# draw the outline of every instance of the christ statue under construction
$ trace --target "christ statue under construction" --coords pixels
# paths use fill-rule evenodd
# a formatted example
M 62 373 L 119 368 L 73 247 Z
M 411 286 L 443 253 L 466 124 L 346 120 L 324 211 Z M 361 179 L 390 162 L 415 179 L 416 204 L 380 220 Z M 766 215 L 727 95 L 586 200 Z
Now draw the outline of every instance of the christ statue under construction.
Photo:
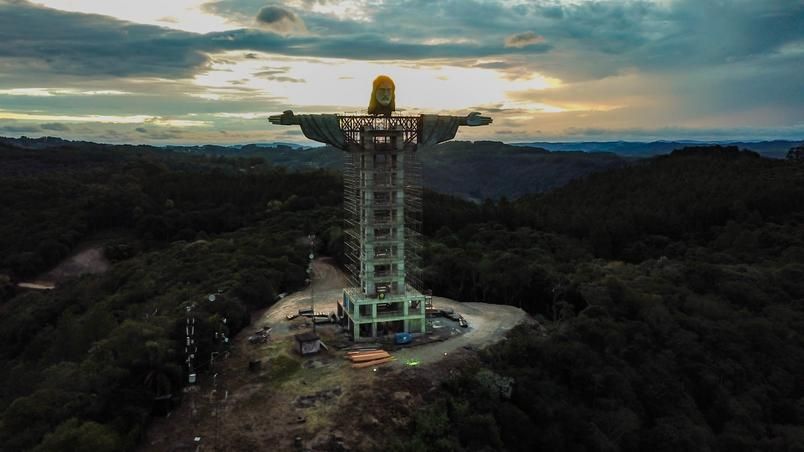
M 395 115 L 395 85 L 389 77 L 381 75 L 374 80 L 367 115 L 309 114 L 296 115 L 289 110 L 269 118 L 270 123 L 281 125 L 299 125 L 304 135 L 309 139 L 327 144 L 346 152 L 344 172 L 344 251 L 352 287 L 344 288 L 342 300 L 338 301 L 338 317 L 356 341 L 398 333 L 426 333 L 426 298 L 422 293 L 418 252 L 421 242 L 421 168 L 416 157 L 418 145 L 432 145 L 453 139 L 459 127 L 489 125 L 493 120 L 474 112 L 466 116 L 424 115 L 409 116 Z

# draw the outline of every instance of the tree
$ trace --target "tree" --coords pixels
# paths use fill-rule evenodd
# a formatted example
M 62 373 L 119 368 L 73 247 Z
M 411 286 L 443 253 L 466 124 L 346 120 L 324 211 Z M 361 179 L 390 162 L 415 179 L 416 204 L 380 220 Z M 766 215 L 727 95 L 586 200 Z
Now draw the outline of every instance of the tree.
M 71 418 L 58 426 L 55 431 L 46 435 L 43 440 L 33 451 L 38 452 L 114 452 L 122 450 L 122 439 L 113 429 L 105 425 L 90 421 L 82 422 L 76 418 Z

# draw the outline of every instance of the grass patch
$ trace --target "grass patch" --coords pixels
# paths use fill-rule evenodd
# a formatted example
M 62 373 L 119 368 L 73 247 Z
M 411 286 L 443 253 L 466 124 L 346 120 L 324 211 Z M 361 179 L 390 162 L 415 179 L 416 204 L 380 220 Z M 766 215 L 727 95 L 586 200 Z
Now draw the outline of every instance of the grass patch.
M 284 354 L 280 354 L 270 360 L 269 379 L 271 383 L 280 383 L 287 380 L 301 369 L 301 365 L 300 362 Z

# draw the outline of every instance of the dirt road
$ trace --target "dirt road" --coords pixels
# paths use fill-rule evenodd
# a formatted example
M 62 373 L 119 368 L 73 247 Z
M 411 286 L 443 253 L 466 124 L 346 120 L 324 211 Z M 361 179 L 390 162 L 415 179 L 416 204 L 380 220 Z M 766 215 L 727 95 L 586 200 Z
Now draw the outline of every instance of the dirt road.
M 271 326 L 273 335 L 284 335 L 290 333 L 290 328 L 293 324 L 286 320 L 286 316 L 290 314 L 298 314 L 299 309 L 314 307 L 315 312 L 323 312 L 327 313 L 336 311 L 337 302 L 342 296 L 342 289 L 349 285 L 347 278 L 334 264 L 330 258 L 321 258 L 314 261 L 313 267 L 314 269 L 312 286 L 288 295 L 268 309 L 255 313 L 253 320 L 256 325 L 266 324 Z
M 59 263 L 51 270 L 32 281 L 21 282 L 17 285 L 22 288 L 40 290 L 49 290 L 54 289 L 57 285 L 85 274 L 98 274 L 106 272 L 111 266 L 109 260 L 104 256 L 102 247 L 96 246 L 83 249 L 66 258 Z

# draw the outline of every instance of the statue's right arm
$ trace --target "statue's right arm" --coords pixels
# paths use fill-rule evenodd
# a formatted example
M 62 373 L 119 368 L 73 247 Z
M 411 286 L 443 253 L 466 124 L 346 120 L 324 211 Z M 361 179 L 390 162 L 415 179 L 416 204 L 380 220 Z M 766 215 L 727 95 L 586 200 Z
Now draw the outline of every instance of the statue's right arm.
M 282 125 L 299 125 L 300 123 L 298 118 L 294 116 L 293 110 L 286 110 L 280 115 L 273 115 L 269 117 L 269 121 L 273 124 Z

